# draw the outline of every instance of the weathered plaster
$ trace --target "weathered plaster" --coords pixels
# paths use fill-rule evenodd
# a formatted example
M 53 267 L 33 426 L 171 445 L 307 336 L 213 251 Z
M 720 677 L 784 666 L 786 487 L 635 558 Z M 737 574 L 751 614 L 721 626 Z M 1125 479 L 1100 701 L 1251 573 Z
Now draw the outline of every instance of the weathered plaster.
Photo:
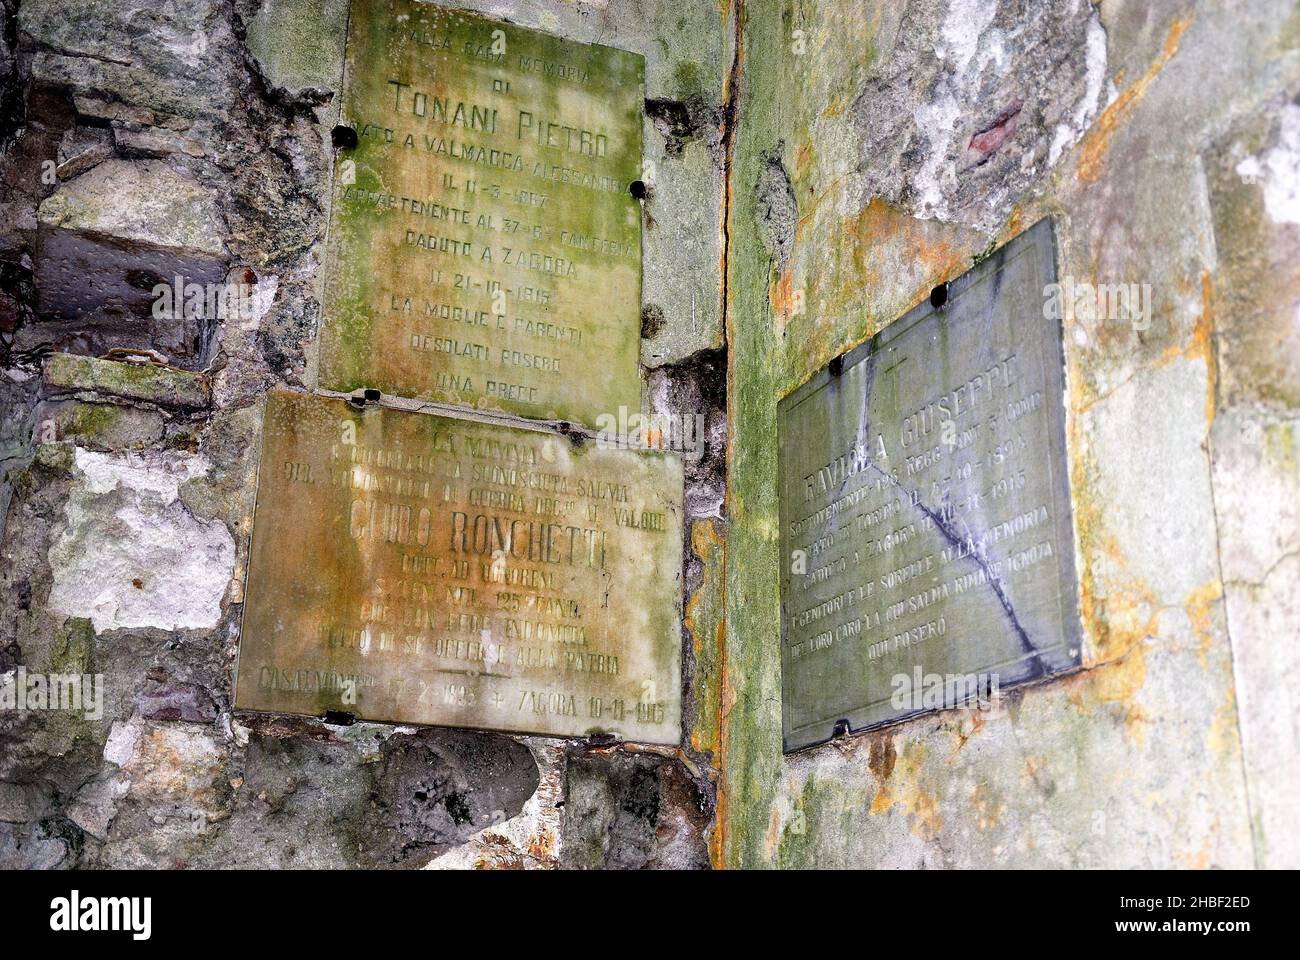
M 717 859 L 731 866 L 1250 865 L 1253 861 L 1231 637 L 1218 558 L 1226 523 L 1216 512 L 1208 449 L 1219 387 L 1216 264 L 1223 259 L 1201 156 L 1235 117 L 1248 115 L 1300 72 L 1283 3 L 1253 12 L 1248 22 L 1215 4 L 1145 5 L 1115 3 L 1036 5 L 1032 29 L 1045 46 L 1024 52 L 1004 23 L 1025 21 L 1012 1 L 963 13 L 963 4 L 782 5 L 779 16 L 749 17 L 730 226 L 728 338 L 731 424 L 723 754 Z M 780 748 L 774 403 L 832 357 L 869 336 L 991 248 L 1047 214 L 1056 220 L 1059 271 L 1084 281 L 1151 283 L 1155 310 L 1150 328 L 1067 315 L 1068 443 L 1086 644 L 1084 669 L 1076 675 L 1024 689 L 991 711 L 948 711 L 783 758 Z M 778 259 L 761 228 L 774 161 L 788 171 L 798 209 L 793 243 Z M 1039 88 L 1043 49 L 1059 49 L 1057 83 Z M 957 144 L 995 159 L 963 167 Z M 806 36 L 805 55 L 791 48 L 796 28 Z M 1263 497 L 1253 509 L 1277 518 Z
M 65 525 L 49 551 L 53 580 L 48 605 L 51 614 L 89 618 L 99 632 L 127 627 L 158 627 L 169 630 L 214 628 L 221 615 L 221 601 L 233 570 L 235 541 L 221 522 L 195 520 L 180 501 L 180 485 L 205 473 L 208 465 L 201 457 L 153 458 L 137 455 L 117 456 L 76 448 L 75 461 L 77 478 L 65 507 Z

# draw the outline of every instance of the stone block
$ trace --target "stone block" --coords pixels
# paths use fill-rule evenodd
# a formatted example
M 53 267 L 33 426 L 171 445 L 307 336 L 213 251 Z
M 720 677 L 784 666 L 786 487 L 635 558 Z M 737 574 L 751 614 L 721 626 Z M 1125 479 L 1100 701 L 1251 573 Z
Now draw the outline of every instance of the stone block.
M 21 349 L 48 343 L 61 350 L 99 354 L 113 347 L 155 349 L 170 361 L 189 368 L 201 368 L 208 363 L 216 318 L 206 310 L 187 311 L 182 303 L 158 308 L 160 286 L 183 289 L 190 284 L 221 284 L 227 270 L 222 239 L 225 228 L 212 193 L 156 159 L 139 162 L 110 159 L 65 184 L 40 205 L 35 281 L 39 322 L 19 330 L 18 339 Z
M 88 391 L 148 402 L 179 409 L 202 409 L 211 401 L 211 382 L 203 375 L 156 364 L 139 364 L 60 353 L 49 356 L 44 369 L 44 382 L 47 389 L 54 394 Z

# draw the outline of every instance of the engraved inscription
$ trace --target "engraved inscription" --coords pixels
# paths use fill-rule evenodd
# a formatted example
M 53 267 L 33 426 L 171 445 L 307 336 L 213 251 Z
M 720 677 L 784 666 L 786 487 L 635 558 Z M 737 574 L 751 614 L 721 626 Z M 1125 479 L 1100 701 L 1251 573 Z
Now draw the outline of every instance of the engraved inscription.
M 1080 637 L 1064 444 L 1060 323 L 1043 319 L 1043 289 L 1054 277 L 1050 224 L 1045 220 L 952 284 L 944 307 L 919 306 L 781 402 L 779 412 L 782 603 L 783 725 L 787 750 L 826 740 L 843 721 L 856 730 L 932 709 L 982 703 L 1003 687 L 1067 670 L 1080 662 Z
M 342 113 L 357 134 L 357 148 L 338 152 L 331 218 L 321 355 L 320 385 L 343 392 L 370 386 L 388 393 L 592 425 L 600 412 L 639 407 L 641 209 L 628 188 L 639 176 L 645 63 L 638 54 L 575 42 L 415 0 L 356 0 L 352 7 Z
M 610 733 L 645 742 L 676 743 L 680 724 L 679 629 L 682 467 L 672 455 L 578 448 L 550 434 L 379 408 L 357 410 L 342 401 L 276 391 L 268 398 L 235 703 L 241 709 L 314 715 L 337 709 L 365 719 L 464 726 L 568 736 Z

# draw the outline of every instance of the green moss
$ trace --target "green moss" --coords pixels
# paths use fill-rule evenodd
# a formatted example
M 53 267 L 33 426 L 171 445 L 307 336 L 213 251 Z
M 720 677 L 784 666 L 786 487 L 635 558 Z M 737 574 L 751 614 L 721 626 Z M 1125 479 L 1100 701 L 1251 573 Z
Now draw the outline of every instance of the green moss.
M 1293 8 L 1291 15 L 1283 22 L 1276 38 L 1276 46 L 1280 52 L 1288 52 L 1300 48 L 1300 8 Z
M 738 697 L 727 718 L 726 767 L 723 774 L 725 861 L 731 867 L 769 866 L 765 846 L 770 814 L 782 779 L 779 651 L 773 640 L 773 625 L 782 621 L 777 591 L 776 402 L 781 386 L 774 372 L 767 300 L 768 260 L 758 230 L 757 198 L 752 186 L 759 182 L 764 154 L 785 137 L 780 114 L 786 92 L 781 83 L 782 70 L 762 70 L 751 65 L 781 62 L 784 40 L 783 23 L 791 14 L 788 2 L 781 16 L 747 16 L 744 32 L 745 63 L 752 66 L 741 77 L 745 122 L 739 125 L 733 163 L 733 198 L 730 213 L 731 254 L 728 260 L 729 405 L 733 429 L 728 470 L 730 519 L 727 572 L 727 637 L 752 638 L 752 642 L 727 642 L 729 682 L 745 694 Z
M 210 401 L 210 387 L 208 379 L 201 374 L 151 363 L 140 364 L 93 358 L 65 353 L 55 353 L 45 362 L 44 379 L 53 392 L 91 391 L 173 407 L 196 409 L 207 406 Z
M 705 93 L 700 75 L 699 65 L 693 61 L 680 61 L 674 70 L 674 78 L 677 88 L 677 98 L 684 101 L 696 97 L 703 97 Z
M 68 618 L 59 630 L 51 655 L 51 672 L 84 674 L 93 673 L 95 636 L 91 620 L 82 618 Z
M 72 447 L 66 444 L 58 443 L 43 443 L 36 447 L 33 466 L 47 470 L 54 473 L 65 474 L 71 471 L 74 464 L 74 453 Z
M 336 90 L 342 73 L 343 45 L 347 22 L 348 0 L 267 0 L 250 22 L 247 33 L 248 47 L 271 83 L 295 93 L 307 89 Z

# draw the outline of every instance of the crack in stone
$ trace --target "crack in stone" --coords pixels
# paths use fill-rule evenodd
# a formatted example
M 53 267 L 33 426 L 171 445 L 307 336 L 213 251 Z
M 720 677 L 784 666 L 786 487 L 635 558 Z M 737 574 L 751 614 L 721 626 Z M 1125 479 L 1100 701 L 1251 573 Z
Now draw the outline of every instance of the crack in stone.
M 986 575 L 987 582 L 1000 604 L 1025 653 L 1030 657 L 1031 672 L 1023 680 L 1030 680 L 1044 676 L 1048 673 L 1040 651 L 1027 634 L 1000 582 L 994 575 L 985 556 L 973 549 L 968 554 Z M 864 467 L 872 469 L 889 483 L 902 491 L 907 501 L 922 513 L 953 547 L 962 547 L 962 538 L 939 515 L 922 501 L 919 489 L 910 489 L 881 468 L 871 456 L 863 458 Z M 864 360 L 864 375 L 866 379 L 860 423 L 855 446 L 869 451 L 870 420 L 868 410 L 874 379 L 876 354 L 872 353 Z M 846 476 L 840 485 L 839 495 L 843 495 L 844 487 L 850 477 Z M 974 538 L 970 537 L 971 543 L 974 548 Z M 837 377 L 831 384 L 839 383 Z

